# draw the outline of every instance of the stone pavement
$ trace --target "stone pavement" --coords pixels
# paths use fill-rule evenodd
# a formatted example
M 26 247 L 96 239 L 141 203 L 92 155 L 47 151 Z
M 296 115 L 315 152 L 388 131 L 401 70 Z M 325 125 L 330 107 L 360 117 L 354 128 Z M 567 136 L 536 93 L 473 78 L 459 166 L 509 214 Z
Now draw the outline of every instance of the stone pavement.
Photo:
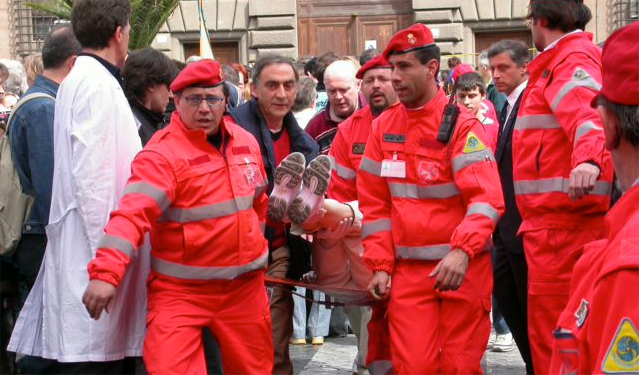
M 323 346 L 301 345 L 290 345 L 290 352 L 291 359 L 293 363 L 295 375 L 324 375 L 351 374 L 353 361 L 356 355 L 355 336 L 351 334 L 346 338 L 328 337 Z M 517 349 L 504 353 L 498 353 L 487 350 L 482 361 L 482 366 L 486 374 L 495 375 L 510 375 L 525 374 L 524 364 Z

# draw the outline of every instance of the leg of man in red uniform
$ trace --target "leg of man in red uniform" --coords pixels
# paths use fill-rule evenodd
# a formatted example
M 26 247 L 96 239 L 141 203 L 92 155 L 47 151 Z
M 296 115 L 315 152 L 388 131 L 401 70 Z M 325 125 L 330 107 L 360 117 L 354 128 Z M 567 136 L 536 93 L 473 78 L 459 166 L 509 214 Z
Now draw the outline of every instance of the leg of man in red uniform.
M 391 357 L 389 324 L 387 312 L 388 306 L 388 301 L 386 300 L 372 307 L 372 314 L 368 326 L 369 341 L 368 342 L 368 352 L 366 360 L 366 364 L 371 375 L 388 375 L 393 374 L 392 360 Z
M 524 247 L 529 270 L 528 311 L 529 337 L 534 369 L 539 374 L 545 374 L 549 372 L 553 338 L 552 333 L 555 328 L 559 316 L 567 304 L 572 272 L 574 265 L 580 256 L 583 245 L 604 237 L 603 220 L 601 226 L 584 230 L 552 229 L 541 229 L 523 232 Z

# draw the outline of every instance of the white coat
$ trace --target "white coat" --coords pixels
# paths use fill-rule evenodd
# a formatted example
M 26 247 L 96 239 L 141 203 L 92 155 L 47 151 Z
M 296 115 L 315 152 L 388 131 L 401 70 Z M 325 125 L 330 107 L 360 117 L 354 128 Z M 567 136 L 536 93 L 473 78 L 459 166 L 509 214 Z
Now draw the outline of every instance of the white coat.
M 111 312 L 94 321 L 89 316 L 81 300 L 89 281 L 87 265 L 94 257 L 98 243 L 111 211 L 115 210 L 129 176 L 131 162 L 141 147 L 135 120 L 118 81 L 100 62 L 89 56 L 80 56 L 69 74 L 59 87 L 55 109 L 54 132 L 54 168 L 52 198 L 49 223 L 46 228 L 48 243 L 40 272 L 16 323 L 8 349 L 14 352 L 54 359 L 64 362 L 107 361 L 117 360 L 127 356 L 141 356 L 145 326 L 146 304 L 146 290 L 145 283 L 149 268 L 148 253 L 141 251 L 118 288 Z

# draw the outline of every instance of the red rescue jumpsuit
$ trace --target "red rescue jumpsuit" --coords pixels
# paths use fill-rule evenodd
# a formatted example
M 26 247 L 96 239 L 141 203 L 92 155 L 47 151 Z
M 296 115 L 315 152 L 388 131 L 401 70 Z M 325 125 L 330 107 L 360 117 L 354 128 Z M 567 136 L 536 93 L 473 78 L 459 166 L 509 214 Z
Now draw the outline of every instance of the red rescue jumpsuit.
M 583 255 L 576 264 L 574 269 L 569 302 L 559 319 L 552 356 L 550 374 L 566 374 L 639 373 L 639 305 L 637 301 L 637 287 L 639 281 L 639 211 L 636 206 L 639 201 L 639 184 L 635 185 L 617 203 L 606 216 L 606 229 L 607 239 L 594 242 L 585 246 Z
M 462 109 L 453 135 L 448 146 L 436 140 L 444 107 L 448 100 L 441 89 L 432 100 L 420 109 L 408 110 L 401 104 L 391 106 L 374 121 L 357 177 L 357 191 L 364 218 L 363 230 L 364 260 L 372 271 L 384 271 L 393 276 L 388 311 L 394 372 L 402 374 L 461 374 L 482 373 L 480 362 L 488 340 L 490 329 L 489 313 L 491 304 L 492 280 L 490 237 L 504 208 L 503 198 L 493 152 L 489 147 L 482 125 L 470 112 Z M 435 279 L 427 277 L 441 259 L 453 249 L 461 249 L 470 255 L 469 266 L 462 285 L 457 291 L 440 292 L 434 290 Z M 386 159 L 405 162 L 405 177 L 385 177 Z
M 523 235 L 524 246 L 528 267 L 529 288 L 528 306 L 529 337 L 535 371 L 543 375 L 549 370 L 553 329 L 562 310 L 566 306 L 572 269 L 584 244 L 604 237 L 603 218 L 609 207 L 613 169 L 610 154 L 604 150 L 604 132 L 597 110 L 590 107 L 590 101 L 600 88 L 601 77 L 600 50 L 592 43 L 590 33 L 578 32 L 564 37 L 553 47 L 541 53 L 528 66 L 530 76 L 513 133 L 514 188 L 518 207 L 523 220 L 520 231 Z M 576 166 L 586 162 L 596 163 L 601 172 L 593 191 L 583 199 L 572 201 L 568 194 L 570 173 Z
M 146 232 L 150 230 L 151 244 L 151 272 L 149 279 L 147 330 L 144 347 L 144 360 L 150 374 L 207 374 L 202 341 L 202 329 L 209 326 L 221 346 L 225 374 L 269 374 L 273 364 L 273 349 L 268 298 L 264 285 L 264 271 L 268 260 L 267 243 L 263 235 L 267 206 L 266 179 L 259 147 L 251 134 L 224 119 L 220 128 L 223 135 L 223 145 L 219 150 L 209 143 L 204 132 L 187 130 L 180 119 L 179 113 L 174 113 L 169 126 L 155 135 L 132 163 L 132 173 L 117 211 L 112 213 L 94 260 L 88 266 L 90 277 L 118 285 Z
M 328 197 L 344 203 L 358 201 L 356 182 L 357 172 L 363 155 L 373 119 L 370 107 L 367 106 L 355 112 L 347 119 L 340 124 L 329 153 L 335 162 L 328 191 Z M 372 307 L 372 315 L 368 325 L 368 331 L 369 337 L 366 364 L 371 375 L 391 373 L 392 369 L 388 323 L 386 316 L 387 306 L 381 303 Z M 365 289 L 370 281 L 372 274 L 362 260 L 361 230 L 354 233 L 350 233 L 348 237 L 357 236 L 352 241 L 343 244 L 344 248 L 334 250 L 341 250 L 341 259 L 336 262 L 331 262 L 330 268 L 335 269 L 335 265 L 348 262 L 352 276 L 358 287 Z M 357 254 L 349 245 L 356 241 Z M 318 272 L 321 280 L 321 266 Z M 319 262 L 314 261 L 314 266 Z

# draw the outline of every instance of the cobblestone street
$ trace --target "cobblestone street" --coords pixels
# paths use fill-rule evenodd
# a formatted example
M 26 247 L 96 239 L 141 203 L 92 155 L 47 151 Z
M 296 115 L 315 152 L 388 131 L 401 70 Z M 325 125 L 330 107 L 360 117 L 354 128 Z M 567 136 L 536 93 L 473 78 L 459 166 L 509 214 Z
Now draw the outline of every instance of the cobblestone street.
M 322 346 L 302 345 L 290 345 L 290 355 L 293 362 L 295 375 L 317 375 L 350 374 L 352 369 L 353 361 L 356 355 L 355 336 L 351 335 L 345 338 L 329 337 Z M 498 353 L 487 350 L 482 361 L 482 366 L 486 374 L 495 375 L 512 375 L 525 374 L 524 364 L 517 349 L 508 352 Z

